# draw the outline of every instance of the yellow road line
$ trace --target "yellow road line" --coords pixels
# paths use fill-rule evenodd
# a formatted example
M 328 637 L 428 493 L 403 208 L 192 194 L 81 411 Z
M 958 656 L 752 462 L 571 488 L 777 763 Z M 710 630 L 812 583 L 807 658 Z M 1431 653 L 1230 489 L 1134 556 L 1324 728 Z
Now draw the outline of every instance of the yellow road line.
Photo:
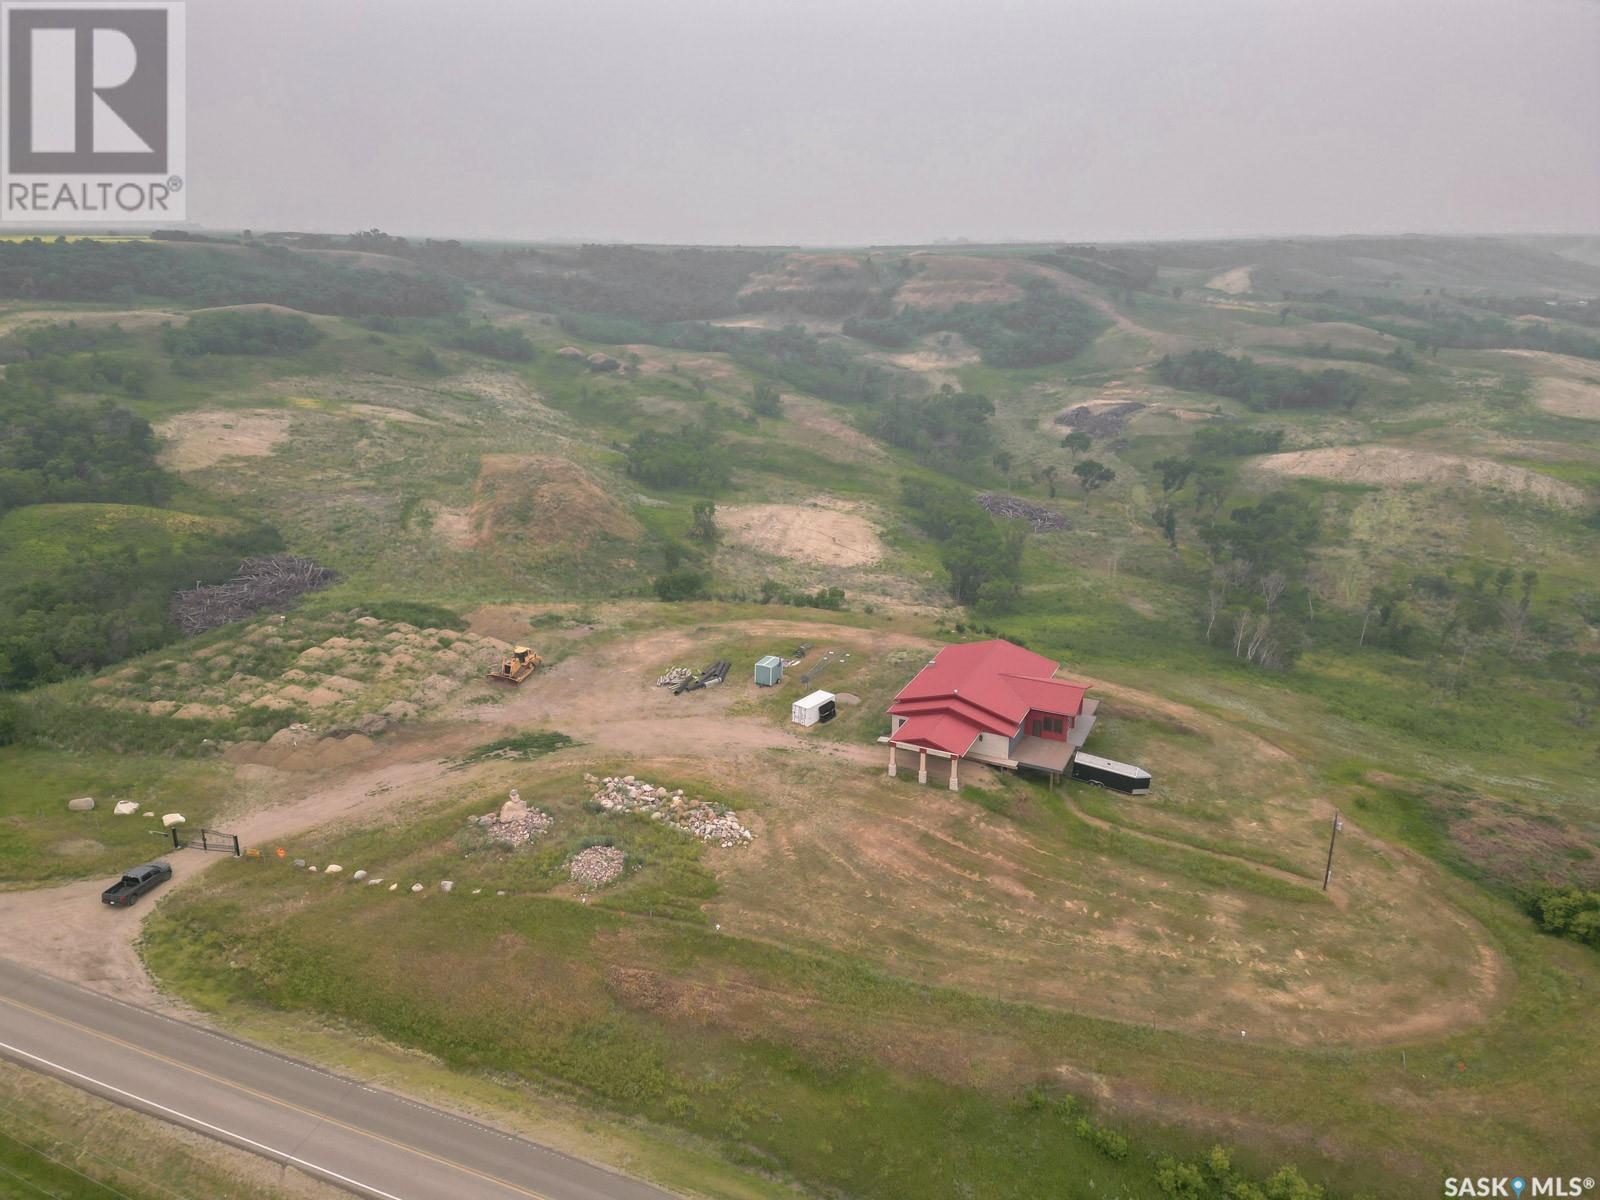
M 69 1020 L 10 997 L 0 995 L 0 1002 L 61 1026 L 74 1029 L 122 1047 L 144 1057 L 164 1063 L 217 1084 L 395 1148 L 506 1189 L 531 1200 L 553 1200 L 547 1196 L 454 1161 L 395 1140 L 216 1075 L 80 1023 Z

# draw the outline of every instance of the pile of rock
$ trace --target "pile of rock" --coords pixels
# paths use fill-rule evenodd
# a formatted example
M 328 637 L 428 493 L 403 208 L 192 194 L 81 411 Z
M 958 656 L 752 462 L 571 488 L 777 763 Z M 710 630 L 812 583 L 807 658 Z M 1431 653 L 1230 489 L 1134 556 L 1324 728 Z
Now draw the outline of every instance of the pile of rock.
M 689 668 L 679 666 L 670 668 L 666 673 L 658 677 L 657 685 L 663 687 L 676 685 L 689 679 L 692 673 Z
M 608 846 L 595 846 L 582 851 L 571 859 L 568 865 L 571 879 L 586 889 L 598 888 L 614 882 L 622 874 L 625 864 L 625 855 L 620 849 Z
M 585 774 L 585 781 L 598 804 L 605 812 L 640 812 L 703 841 L 719 843 L 724 849 L 750 842 L 754 834 L 741 824 L 731 810 L 722 805 L 687 797 L 681 789 L 671 791 L 631 776 L 598 778 Z
M 551 828 L 552 818 L 548 813 L 530 808 L 521 798 L 516 789 L 512 789 L 509 799 L 497 811 L 468 819 L 470 823 L 482 828 L 491 840 L 513 848 L 523 845 Z

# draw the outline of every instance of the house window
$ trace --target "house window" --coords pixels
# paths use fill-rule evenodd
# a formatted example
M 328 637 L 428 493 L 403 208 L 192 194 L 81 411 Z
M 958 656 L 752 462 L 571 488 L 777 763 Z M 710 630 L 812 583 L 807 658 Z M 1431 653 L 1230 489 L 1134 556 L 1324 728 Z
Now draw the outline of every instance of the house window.
M 1044 728 L 1047 733 L 1051 733 L 1060 734 L 1064 732 L 1064 728 L 1063 719 L 1059 717 L 1046 717 L 1044 720 Z

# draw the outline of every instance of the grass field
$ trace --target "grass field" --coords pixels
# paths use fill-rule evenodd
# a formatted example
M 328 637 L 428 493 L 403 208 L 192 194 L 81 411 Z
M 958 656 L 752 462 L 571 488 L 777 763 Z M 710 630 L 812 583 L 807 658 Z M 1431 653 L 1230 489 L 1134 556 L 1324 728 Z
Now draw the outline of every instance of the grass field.
M 49 580 L 53 574 L 77 562 L 96 559 L 163 558 L 209 549 L 219 535 L 237 530 L 237 521 L 135 505 L 105 504 L 44 504 L 15 509 L 0 518 L 0 574 L 10 586 L 23 586 Z
M 159 1200 L 176 1195 L 225 1195 L 245 1200 L 288 1197 L 294 1200 L 328 1200 L 344 1193 L 297 1173 L 272 1167 L 245 1153 L 135 1113 L 7 1063 L 0 1063 L 0 1106 L 6 1117 L 0 1132 L 0 1196 L 25 1200 L 43 1196 L 66 1200 L 104 1200 L 107 1196 L 132 1200 Z
M 782 384 L 781 416 L 751 411 L 760 371 L 727 355 L 576 338 L 550 317 L 472 300 L 537 345 L 532 362 L 500 362 L 458 350 L 447 322 L 316 319 L 325 340 L 296 355 L 169 362 L 155 325 L 128 328 L 153 385 L 128 404 L 157 424 L 192 518 L 163 510 L 19 510 L 0 519 L 0 562 L 41 576 L 74 536 L 137 547 L 248 515 L 341 575 L 278 628 L 252 622 L 29 697 L 39 725 L 78 733 L 2 750 L 0 877 L 13 886 L 116 870 L 146 835 L 108 812 L 122 795 L 198 820 L 280 789 L 355 788 L 396 743 L 462 750 L 536 729 L 567 729 L 586 742 L 523 763 L 474 762 L 404 815 L 306 833 L 295 854 L 404 882 L 457 882 L 417 897 L 264 866 L 184 886 L 157 906 L 145 950 L 162 983 L 234 1024 L 289 1043 L 348 1028 L 429 1055 L 514 1108 L 554 1097 L 817 1195 L 902 1196 L 1158 1195 L 1158 1160 L 1225 1142 L 1256 1181 L 1289 1162 L 1342 1196 L 1427 1194 L 1447 1175 L 1591 1171 L 1600 1146 L 1594 951 L 1538 934 L 1515 899 L 1546 882 L 1600 882 L 1594 719 L 1600 708 L 1600 453 L 1591 422 L 1540 407 L 1541 382 L 1573 379 L 1570 364 L 1476 349 L 1420 351 L 1406 370 L 1369 361 L 1411 341 L 1342 301 L 1335 314 L 1277 298 L 1321 278 L 1419 302 L 1477 269 L 1484 289 L 1566 277 L 1541 253 L 1443 242 L 1410 252 L 1385 284 L 1361 255 L 1319 245 L 1237 248 L 1199 244 L 1160 251 L 1160 291 L 1111 290 L 1041 267 L 1115 323 L 1085 353 L 1057 365 L 1003 370 L 928 338 L 897 354 L 839 335 L 837 321 L 805 317 L 808 328 L 912 390 L 948 382 L 992 401 L 993 461 L 968 464 L 971 483 L 1054 508 L 1071 528 L 1030 536 L 1015 597 L 967 611 L 948 604 L 940 546 L 918 529 L 900 481 L 935 478 L 925 460 L 864 434 L 868 413 Z M 971 774 L 959 793 L 883 776 L 884 703 L 943 642 L 1001 634 L 1058 659 L 1104 703 L 1090 750 L 1147 765 L 1158 787 L 1144 798 Z M 1315 511 L 1318 531 L 1293 562 L 1294 658 L 1266 671 L 1233 653 L 1230 615 L 1208 623 L 1208 590 L 1235 548 L 1207 543 L 1207 526 L 1276 492 Z M 1309 371 L 1349 368 L 1374 389 L 1352 408 L 1265 411 L 1158 379 L 1159 357 L 1207 346 Z M 346 774 L 237 773 L 214 749 L 297 719 L 328 727 L 422 687 L 440 693 Z M 752 846 L 728 851 L 585 807 L 584 771 L 633 773 L 733 805 L 758 832 Z M 539 647 L 548 668 L 522 692 L 489 694 L 456 627 L 417 632 L 399 669 L 352 622 L 382 602 L 447 604 L 492 636 Z M 730 468 L 720 543 L 690 537 L 700 490 L 631 479 L 624 450 L 645 430 L 690 427 Z M 1380 448 L 1394 471 L 1328 479 L 1274 475 L 1255 452 L 1204 457 L 1204 430 L 1247 428 L 1281 435 L 1281 452 Z M 114 706 L 312 692 L 335 676 L 351 699 L 186 727 Z M 513 787 L 556 818 L 550 836 L 516 854 L 485 847 L 466 824 Z M 828 649 L 836 654 L 809 684 L 860 697 L 830 725 L 788 742 L 787 709 Z M 628 857 L 622 881 L 584 897 L 566 879 L 568 857 L 604 841 Z M 738 518 L 848 512 L 799 546 L 733 532 Z M 727 684 L 673 703 L 650 686 L 664 669 L 733 660 Z M 710 601 L 657 605 L 650 581 L 680 556 L 710 575 Z M 843 587 L 845 613 L 752 603 L 767 578 L 795 591 Z M 1193 455 L 1216 469 L 1222 499 L 1163 487 L 1161 462 Z M 752 660 L 813 644 L 779 689 L 754 687 Z M 1123 406 L 1075 452 L 1058 415 Z M 604 738 L 603 712 L 650 726 L 637 748 Z M 1345 815 L 1331 895 L 1319 889 L 1334 811 Z M 1576 492 L 1518 493 L 1499 485 L 1510 467 Z M 1007 274 L 965 248 L 955 280 Z M 596 373 L 558 348 L 614 354 L 622 369 Z M 1091 492 L 1071 472 L 1088 457 L 1116 473 Z M 1428 476 L 1409 455 L 1449 456 L 1462 470 Z M 79 793 L 101 800 L 85 821 L 64 808 Z M 340 662 L 305 665 L 299 655 L 330 645 Z M 1169 503 L 1176 517 L 1170 543 L 1154 515 Z

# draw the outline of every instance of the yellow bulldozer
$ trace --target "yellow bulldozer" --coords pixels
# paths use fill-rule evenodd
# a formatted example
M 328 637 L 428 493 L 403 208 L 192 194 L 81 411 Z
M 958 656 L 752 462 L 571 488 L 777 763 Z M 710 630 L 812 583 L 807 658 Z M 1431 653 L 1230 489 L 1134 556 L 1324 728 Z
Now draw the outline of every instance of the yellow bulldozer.
M 526 646 L 517 646 L 494 667 L 487 672 L 487 678 L 518 685 L 531 677 L 542 664 L 542 659 L 540 655 Z

